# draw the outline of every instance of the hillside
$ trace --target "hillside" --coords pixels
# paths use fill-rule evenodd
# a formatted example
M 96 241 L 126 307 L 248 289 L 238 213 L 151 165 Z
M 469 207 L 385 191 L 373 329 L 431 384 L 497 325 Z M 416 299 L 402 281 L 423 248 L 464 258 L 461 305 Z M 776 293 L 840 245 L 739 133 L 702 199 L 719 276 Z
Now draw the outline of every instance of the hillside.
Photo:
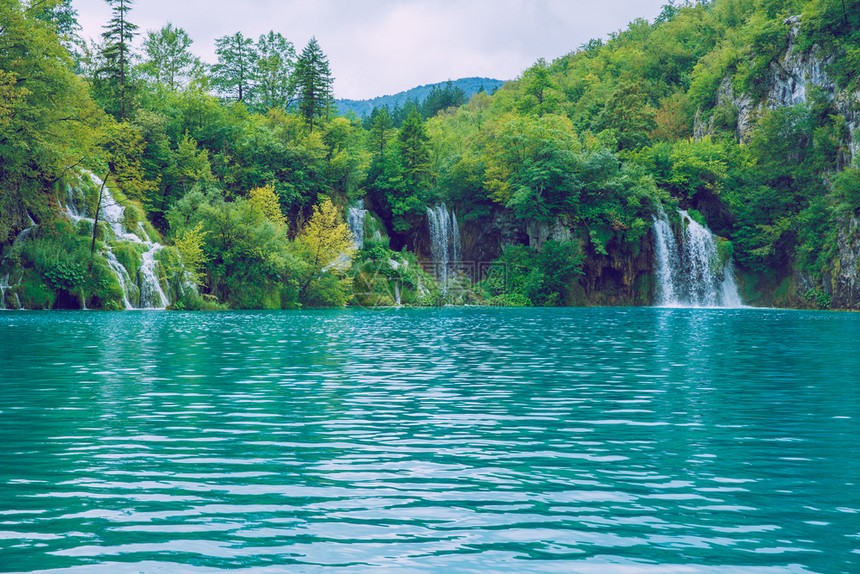
M 401 107 L 408 101 L 423 102 L 434 88 L 444 88 L 448 82 L 440 82 L 432 84 L 423 85 L 392 95 L 387 95 L 365 100 L 340 99 L 335 101 L 338 113 L 343 114 L 353 112 L 360 117 L 370 114 L 374 107 L 381 107 L 386 106 L 390 109 Z M 461 89 L 469 97 L 482 90 L 491 93 L 505 83 L 504 81 L 490 78 L 471 77 L 451 81 L 454 87 Z
M 595 40 L 549 62 L 540 60 L 511 82 L 475 78 L 428 86 L 364 102 L 357 117 L 335 116 L 309 98 L 295 110 L 264 97 L 263 84 L 252 86 L 247 99 L 208 92 L 206 77 L 187 89 L 152 79 L 127 90 L 85 61 L 75 62 L 57 35 L 58 24 L 37 5 L 0 4 L 0 221 L 0 306 L 120 308 L 144 299 L 145 276 L 158 278 L 173 307 L 290 308 L 353 304 L 646 305 L 668 300 L 660 285 L 661 262 L 671 261 L 679 285 L 711 277 L 735 278 L 741 303 L 748 305 L 858 309 L 860 301 L 860 0 L 718 0 L 666 6 L 655 21 L 636 20 L 605 42 Z M 444 261 L 444 276 L 461 282 L 457 289 L 428 277 L 421 265 Z M 707 257 L 686 257 L 694 237 L 708 238 Z M 455 271 L 453 264 L 473 261 L 471 277 Z M 123 202 L 124 212 L 101 202 L 109 196 Z M 504 269 L 503 278 L 482 274 L 481 269 Z M 358 247 L 356 257 L 321 258 L 347 252 Z M 397 108 L 405 102 L 424 99 L 422 106 Z M 107 184 L 91 186 L 93 173 Z M 338 221 L 356 224 L 348 234 Z M 291 78 L 275 75 L 283 88 Z

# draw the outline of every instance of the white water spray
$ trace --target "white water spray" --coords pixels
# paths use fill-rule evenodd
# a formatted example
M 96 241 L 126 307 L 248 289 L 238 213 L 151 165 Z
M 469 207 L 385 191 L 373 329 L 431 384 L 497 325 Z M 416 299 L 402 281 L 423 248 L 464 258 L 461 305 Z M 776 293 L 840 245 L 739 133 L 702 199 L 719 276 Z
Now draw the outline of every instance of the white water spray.
M 362 249 L 364 241 L 364 234 L 365 220 L 367 215 L 367 211 L 364 207 L 364 200 L 358 200 L 354 205 L 349 206 L 347 214 L 347 222 L 354 239 L 354 245 L 356 250 Z
M 734 278 L 732 259 L 720 260 L 715 237 L 709 230 L 692 219 L 686 211 L 679 212 L 685 226 L 679 245 L 666 215 L 661 209 L 654 223 L 654 230 L 657 265 L 656 273 L 657 283 L 656 305 L 668 307 L 743 307 Z
M 447 293 L 449 284 L 455 273 L 457 264 L 460 260 L 460 235 L 455 213 L 447 209 L 446 203 L 442 203 L 427 209 L 427 216 L 431 240 L 431 253 L 433 257 L 437 282 L 441 285 L 443 292 Z
M 142 261 L 136 277 L 132 278 L 116 257 L 111 246 L 107 243 L 105 257 L 123 292 L 123 304 L 126 309 L 164 309 L 169 303 L 169 299 L 163 289 L 158 275 L 159 265 L 155 258 L 156 254 L 164 247 L 160 243 L 152 241 L 147 234 L 142 223 L 138 224 L 137 234 L 129 230 L 124 226 L 125 208 L 115 200 L 108 188 L 102 189 L 102 204 L 100 210 L 99 219 L 108 225 L 117 241 L 124 241 L 143 245 L 147 248 L 142 254 Z M 68 185 L 66 204 L 64 208 L 65 214 L 75 223 L 85 219 L 94 225 L 94 218 L 90 217 L 80 195 L 72 187 Z M 101 189 L 102 181 L 91 173 L 92 181 Z

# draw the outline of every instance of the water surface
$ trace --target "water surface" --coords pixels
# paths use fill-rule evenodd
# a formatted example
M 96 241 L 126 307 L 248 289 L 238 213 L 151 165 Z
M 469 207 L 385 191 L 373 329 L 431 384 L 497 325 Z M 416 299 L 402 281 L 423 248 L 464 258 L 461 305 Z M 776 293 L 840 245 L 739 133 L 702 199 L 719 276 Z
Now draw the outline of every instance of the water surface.
M 460 309 L 422 310 L 214 313 L 121 312 L 0 312 L 0 571 L 89 573 L 358 572 L 791 573 L 860 572 L 860 314 L 748 310 L 620 309 Z

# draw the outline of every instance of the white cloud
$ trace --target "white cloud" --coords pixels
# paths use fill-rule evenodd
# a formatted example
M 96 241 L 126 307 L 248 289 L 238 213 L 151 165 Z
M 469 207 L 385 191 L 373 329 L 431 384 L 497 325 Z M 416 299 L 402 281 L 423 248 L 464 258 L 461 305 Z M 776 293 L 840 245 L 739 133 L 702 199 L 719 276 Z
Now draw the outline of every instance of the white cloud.
M 294 43 L 298 52 L 315 35 L 329 59 L 334 77 L 336 97 L 360 99 L 398 92 L 418 85 L 470 76 L 512 79 L 541 57 L 551 60 L 569 52 L 590 39 L 600 37 L 625 27 L 634 18 L 654 19 L 665 0 L 605 0 L 598 2 L 579 0 L 386 0 L 366 1 L 344 0 L 251 0 L 224 2 L 208 0 L 137 0 L 129 14 L 129 20 L 137 24 L 142 32 L 158 29 L 169 21 L 187 31 L 194 40 L 193 50 L 207 62 L 214 62 L 214 39 L 239 31 L 254 38 L 270 30 L 278 31 Z M 73 0 L 86 37 L 98 37 L 111 11 L 104 0 Z

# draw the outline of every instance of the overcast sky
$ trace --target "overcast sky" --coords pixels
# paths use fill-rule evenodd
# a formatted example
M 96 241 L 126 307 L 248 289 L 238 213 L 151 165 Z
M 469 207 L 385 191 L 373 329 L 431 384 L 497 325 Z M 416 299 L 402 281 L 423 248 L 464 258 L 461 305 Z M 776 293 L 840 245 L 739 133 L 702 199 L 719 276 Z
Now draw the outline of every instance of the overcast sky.
M 396 93 L 416 86 L 464 77 L 479 76 L 507 80 L 515 78 L 542 56 L 550 61 L 569 52 L 593 38 L 605 38 L 637 18 L 655 19 L 666 0 L 233 0 L 135 0 L 128 19 L 139 26 L 141 36 L 170 22 L 186 30 L 194 41 L 193 51 L 208 63 L 215 63 L 214 39 L 240 31 L 255 39 L 272 29 L 288 38 L 299 53 L 311 36 L 315 36 L 330 61 L 336 98 L 364 99 Z M 99 38 L 111 11 L 105 0 L 73 0 L 85 38 Z

